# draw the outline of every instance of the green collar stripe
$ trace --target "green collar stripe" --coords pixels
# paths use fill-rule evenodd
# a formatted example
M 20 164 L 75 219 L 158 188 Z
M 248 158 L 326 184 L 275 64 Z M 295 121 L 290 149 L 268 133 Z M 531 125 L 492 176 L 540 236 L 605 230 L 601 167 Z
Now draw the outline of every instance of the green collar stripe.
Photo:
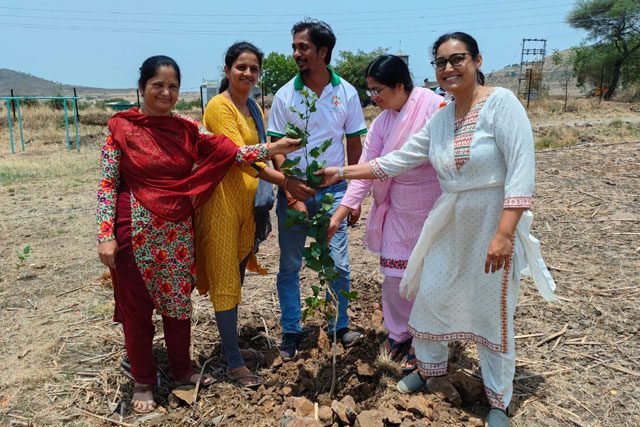
M 341 82 L 340 76 L 330 67 L 328 67 L 328 69 L 330 73 L 330 82 L 333 87 L 338 86 Z M 302 90 L 304 86 L 304 83 L 302 77 L 300 73 L 298 73 L 295 78 L 293 85 L 294 85 L 294 89 L 298 91 Z

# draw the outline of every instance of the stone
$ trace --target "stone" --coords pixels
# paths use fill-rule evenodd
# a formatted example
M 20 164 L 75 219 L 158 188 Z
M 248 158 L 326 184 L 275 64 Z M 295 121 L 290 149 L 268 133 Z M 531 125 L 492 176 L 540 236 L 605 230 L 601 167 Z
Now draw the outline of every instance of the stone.
M 195 385 L 184 385 L 174 388 L 171 393 L 172 394 L 182 401 L 190 405 L 194 403 L 196 395 L 195 390 Z
M 282 386 L 281 393 L 285 396 L 289 396 L 292 392 L 292 388 L 288 386 L 284 386 L 283 388 Z
M 315 411 L 315 407 L 313 403 L 304 397 L 292 397 L 292 407 L 296 412 L 298 416 L 307 417 L 305 416 L 313 415 Z
M 468 421 L 468 425 L 471 427 L 483 427 L 485 424 L 483 420 L 479 418 L 475 417 L 470 417 Z
M 407 411 L 408 411 L 421 417 L 428 418 L 432 418 L 432 403 L 428 399 L 421 395 L 415 395 L 410 398 L 408 403 L 406 407 Z
M 334 400 L 331 405 L 331 408 L 336 417 L 338 422 L 344 424 L 348 425 L 352 425 L 355 420 L 357 415 L 353 407 L 345 405 L 344 403 Z
M 383 417 L 383 413 L 378 410 L 365 410 L 358 414 L 357 416 L 355 425 L 358 427 L 384 427 Z
M 401 415 L 396 409 L 392 408 L 384 408 L 384 416 L 383 420 L 388 424 L 393 425 L 399 425 L 402 423 L 403 419 Z
M 375 375 L 375 371 L 369 364 L 365 363 L 361 364 L 359 364 L 357 368 L 357 372 L 358 376 L 365 377 L 372 377 Z
M 383 324 L 383 314 L 381 310 L 375 310 L 372 316 L 372 325 L 377 327 L 381 327 Z
M 319 421 L 325 426 L 330 426 L 333 422 L 333 412 L 330 407 L 326 406 L 320 406 L 319 408 L 318 415 Z
M 426 386 L 427 392 L 435 394 L 444 400 L 450 402 L 454 407 L 458 407 L 462 406 L 462 401 L 460 395 L 456 389 L 446 378 L 442 377 L 432 377 L 427 380 Z
M 461 371 L 458 371 L 446 377 L 455 388 L 459 394 L 464 406 L 480 403 L 486 403 L 486 396 L 484 392 L 484 387 L 482 381 Z
M 319 333 L 318 334 L 318 348 L 325 352 L 330 352 L 331 350 L 332 344 L 332 340 L 328 335 L 324 329 L 320 329 Z
M 345 395 L 341 400 L 340 402 L 346 406 L 351 408 L 354 409 L 356 408 L 356 403 L 352 396 L 350 395 Z
M 277 368 L 284 364 L 279 352 L 279 349 L 274 347 L 269 350 L 264 354 L 263 361 L 264 366 L 268 368 Z

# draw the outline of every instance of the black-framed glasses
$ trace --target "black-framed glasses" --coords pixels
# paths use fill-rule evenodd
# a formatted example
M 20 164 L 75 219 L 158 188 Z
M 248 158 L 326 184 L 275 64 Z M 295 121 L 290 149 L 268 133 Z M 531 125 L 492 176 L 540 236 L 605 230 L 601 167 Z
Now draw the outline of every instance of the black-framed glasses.
M 467 55 L 472 55 L 466 51 L 465 53 L 455 53 L 446 58 L 443 57 L 437 58 L 433 61 L 430 62 L 433 67 L 438 71 L 443 71 L 446 67 L 447 63 L 450 63 L 453 68 L 461 66 L 465 59 Z
M 378 89 L 370 89 L 365 91 L 366 95 L 370 97 L 370 98 L 377 97 L 379 96 L 381 92 L 387 88 L 387 86 L 382 87 L 384 88 Z

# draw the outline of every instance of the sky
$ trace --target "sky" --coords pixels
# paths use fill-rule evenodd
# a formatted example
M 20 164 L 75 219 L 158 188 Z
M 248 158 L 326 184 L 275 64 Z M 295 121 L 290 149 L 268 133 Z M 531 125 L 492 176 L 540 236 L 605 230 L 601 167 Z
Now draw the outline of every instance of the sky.
M 226 49 L 236 41 L 246 40 L 255 44 L 267 54 L 272 51 L 291 54 L 291 25 L 305 17 L 322 19 L 331 25 L 337 37 L 333 60 L 339 57 L 339 51 L 370 51 L 382 46 L 391 54 L 401 50 L 409 55 L 409 65 L 415 81 L 420 82 L 426 77 L 435 81 L 430 48 L 439 35 L 452 31 L 466 31 L 477 39 L 484 59 L 482 71 L 489 72 L 520 61 L 523 38 L 547 39 L 547 54 L 577 45 L 586 37 L 585 32 L 567 26 L 566 17 L 576 0 L 468 0 L 446 1 L 405 0 L 399 2 L 376 0 L 270 1 L 140 0 L 117 0 L 101 1 L 69 0 L 1 0 L 0 8 L 0 67 L 24 72 L 66 84 L 107 88 L 135 88 L 140 64 L 149 56 L 161 54 L 173 57 L 182 69 L 182 91 L 197 91 L 203 79 L 219 79 Z

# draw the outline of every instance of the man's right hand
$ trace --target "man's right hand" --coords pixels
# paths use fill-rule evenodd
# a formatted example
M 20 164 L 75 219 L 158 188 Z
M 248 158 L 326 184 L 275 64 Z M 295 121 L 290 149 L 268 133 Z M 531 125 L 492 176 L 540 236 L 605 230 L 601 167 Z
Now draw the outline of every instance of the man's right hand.
M 289 177 L 286 182 L 284 190 L 288 192 L 291 196 L 300 202 L 303 202 L 314 196 L 316 192 L 314 189 L 306 185 L 305 181 L 293 177 Z M 306 206 L 305 209 L 306 212 Z

